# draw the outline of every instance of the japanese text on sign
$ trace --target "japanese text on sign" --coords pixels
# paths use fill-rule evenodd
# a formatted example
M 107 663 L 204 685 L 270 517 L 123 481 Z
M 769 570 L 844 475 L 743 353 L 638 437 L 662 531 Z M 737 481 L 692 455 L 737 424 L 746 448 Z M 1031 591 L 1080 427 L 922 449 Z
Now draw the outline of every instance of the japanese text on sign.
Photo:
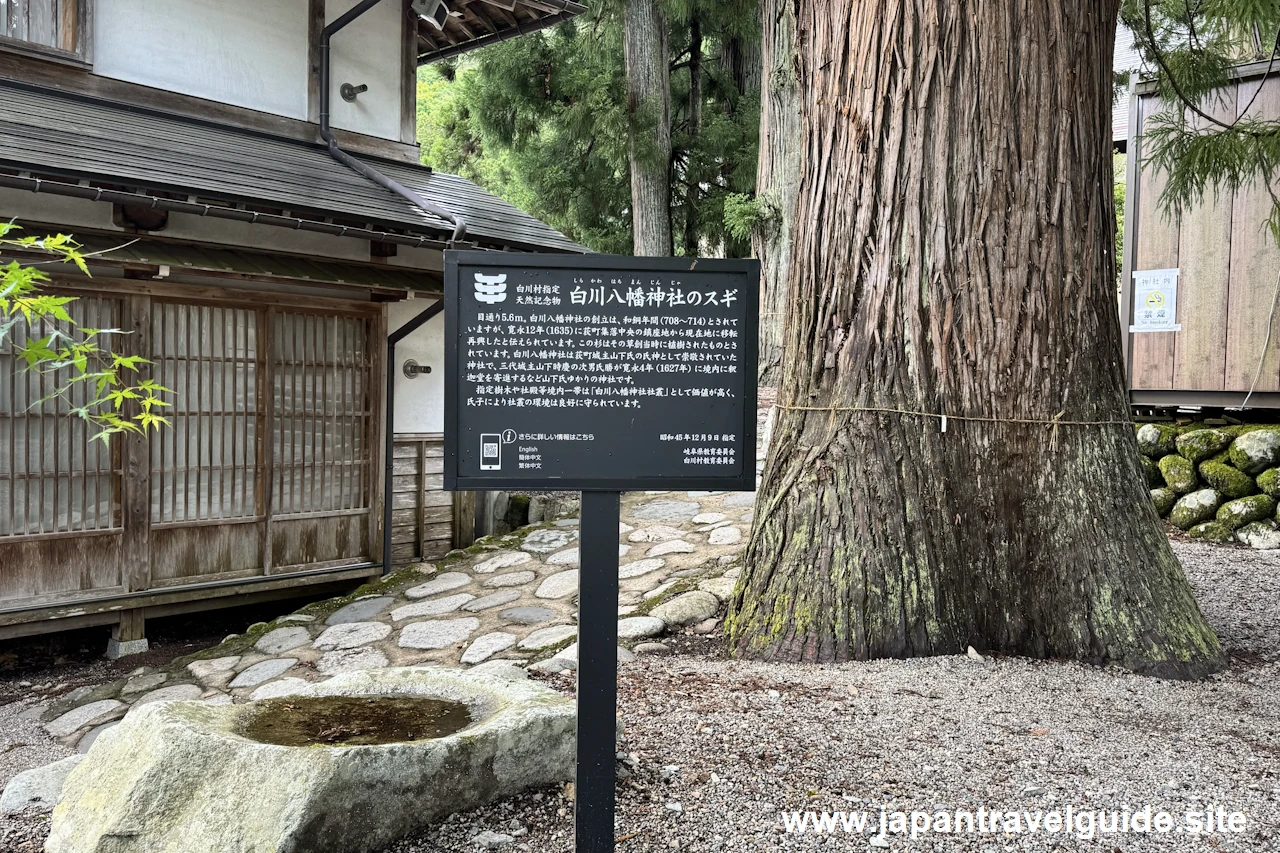
M 1134 292 L 1133 321 L 1130 332 L 1156 332 L 1181 331 L 1181 326 L 1176 323 L 1177 311 L 1177 287 L 1180 270 L 1176 269 L 1134 271 Z
M 641 275 L 598 274 L 581 270 L 459 265 L 455 293 L 456 397 L 460 434 L 458 469 L 463 477 L 491 471 L 518 477 L 739 477 L 744 470 L 745 423 L 754 393 L 754 284 L 743 261 L 732 272 L 708 270 L 673 272 L 647 270 Z

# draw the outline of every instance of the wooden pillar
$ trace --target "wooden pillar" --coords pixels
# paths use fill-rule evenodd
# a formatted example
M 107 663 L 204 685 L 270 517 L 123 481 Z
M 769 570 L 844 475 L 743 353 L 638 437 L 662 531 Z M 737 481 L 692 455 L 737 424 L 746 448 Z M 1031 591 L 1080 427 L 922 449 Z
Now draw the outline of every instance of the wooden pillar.
M 150 433 L 144 432 L 121 434 L 123 471 L 122 506 L 123 552 L 121 579 L 125 591 L 134 592 L 148 589 L 151 585 L 150 528 L 151 521 Z M 131 333 L 122 339 L 130 354 L 150 360 L 154 358 L 151 337 L 151 297 L 138 295 L 126 298 L 126 327 Z M 113 659 L 148 651 L 142 609 L 122 611 L 119 624 L 113 628 L 106 656 Z M 131 379 L 137 381 L 151 378 L 150 364 L 145 362 Z
M 275 340 L 275 308 L 259 313 L 258 353 L 261 361 L 258 367 L 258 428 L 256 454 L 257 481 L 254 487 L 258 512 L 263 518 L 262 541 L 263 575 L 271 575 L 273 568 L 273 502 L 275 452 L 274 448 L 275 428 L 275 364 L 277 348 L 281 343 Z
M 143 608 L 121 611 L 119 622 L 112 629 L 111 638 L 108 644 L 107 657 L 113 660 L 132 655 L 148 652 L 149 644 L 145 636 L 145 621 Z
M 477 503 L 477 493 L 469 491 L 459 491 L 453 493 L 452 532 L 452 547 L 456 549 L 466 548 L 475 543 Z
M 366 349 L 370 367 L 366 384 L 368 409 L 371 413 L 366 447 L 370 448 L 369 459 L 369 480 L 372 485 L 369 504 L 368 549 L 372 562 L 384 563 L 384 574 L 392 563 L 392 554 L 383 555 L 383 503 L 392 497 L 387 493 L 392 484 L 385 479 L 385 430 L 394 430 L 394 423 L 386 423 L 384 389 L 387 384 L 387 371 L 391 367 L 386 363 L 387 337 L 386 311 L 385 304 L 379 313 L 369 319 L 369 343 Z

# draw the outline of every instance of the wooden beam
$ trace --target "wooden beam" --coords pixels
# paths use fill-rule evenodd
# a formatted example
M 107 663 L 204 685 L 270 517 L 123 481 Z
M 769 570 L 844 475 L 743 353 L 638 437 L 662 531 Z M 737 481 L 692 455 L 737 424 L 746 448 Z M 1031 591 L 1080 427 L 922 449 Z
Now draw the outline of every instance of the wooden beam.
M 288 595 L 307 595 L 311 586 L 363 580 L 377 575 L 377 570 L 367 566 L 299 572 L 266 578 L 178 587 L 154 592 L 108 596 L 95 600 L 91 593 L 78 600 L 58 605 L 0 611 L 0 638 L 65 630 L 69 628 L 117 623 L 123 610 L 145 607 L 147 616 L 161 615 L 158 611 L 171 608 L 170 612 L 189 612 L 248 603 L 253 597 L 277 591 Z M 31 631 L 31 623 L 37 623 L 39 627 Z
M 140 294 L 149 296 L 176 297 L 189 302 L 236 303 L 248 306 L 270 306 L 299 308 L 315 313 L 343 316 L 376 316 L 382 309 L 384 303 L 353 301 L 259 291 L 241 290 L 224 287 L 171 284 L 160 282 L 100 278 L 90 279 L 54 276 L 51 286 L 60 290 L 84 292 Z
M 499 32 L 499 28 L 485 10 L 486 7 L 481 3 L 477 3 L 466 7 L 467 12 L 489 31 L 489 34 L 495 34 Z
M 519 0 L 518 5 L 526 8 L 533 9 L 549 14 L 557 14 L 566 10 L 552 5 L 541 0 Z
M 403 9 L 402 22 L 401 78 L 402 84 L 400 142 L 408 144 L 416 144 L 417 120 L 417 41 L 418 19 L 411 7 L 412 0 L 402 0 Z
M 321 60 L 319 42 L 326 20 L 326 0 L 309 0 L 308 17 L 308 122 L 318 124 L 319 120 L 321 92 L 320 87 Z
M 466 38 L 463 40 L 473 40 L 478 38 L 477 34 L 467 25 L 463 17 L 450 15 L 444 33 L 449 36 L 448 28 L 452 27 L 461 31 Z M 458 40 L 451 37 L 452 43 L 458 43 Z
M 516 4 L 511 0 L 507 2 L 499 2 L 499 0 L 483 0 L 506 24 L 509 27 L 519 27 L 519 22 L 513 13 Z
M 420 21 L 415 23 L 415 30 L 419 41 L 424 42 L 430 50 L 434 50 L 439 49 L 440 45 L 436 40 L 435 35 L 433 34 L 431 26 Z

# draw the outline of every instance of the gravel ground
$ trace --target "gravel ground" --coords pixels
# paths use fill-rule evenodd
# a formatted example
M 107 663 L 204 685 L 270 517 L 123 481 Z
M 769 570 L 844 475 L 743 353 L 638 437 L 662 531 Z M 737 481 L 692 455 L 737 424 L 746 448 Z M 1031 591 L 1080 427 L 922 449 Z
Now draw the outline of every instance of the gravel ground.
M 1280 554 L 1178 542 L 1176 547 L 1214 628 L 1232 653 L 1230 670 L 1200 685 L 1166 682 L 1068 663 L 955 657 L 823 666 L 765 665 L 725 660 L 715 638 L 675 637 L 673 658 L 644 658 L 624 668 L 619 683 L 629 777 L 619 783 L 617 833 L 620 852 L 837 849 L 877 849 L 880 812 L 947 809 L 1116 810 L 1149 807 L 1178 815 L 1216 805 L 1245 814 L 1246 830 L 1207 837 L 1127 834 L 1084 840 L 1062 834 L 889 836 L 888 849 L 930 851 L 1280 851 L 1280 631 Z M 450 818 L 430 831 L 397 843 L 382 853 L 475 853 L 489 832 L 513 836 L 500 850 L 557 853 L 571 851 L 572 803 L 558 787 L 531 793 Z M 64 753 L 19 715 L 34 703 L 24 699 L 0 707 L 0 779 Z M 865 833 L 793 834 L 782 828 L 781 812 L 865 811 L 872 813 Z M 41 819 L 0 820 L 0 851 L 35 852 L 44 832 Z M 571 690 L 571 678 L 551 677 L 551 684 Z
M 874 850 L 882 806 L 894 811 L 949 809 L 1052 810 L 1137 810 L 1148 805 L 1177 815 L 1215 805 L 1246 814 L 1246 831 L 1192 839 L 1185 835 L 1110 835 L 1087 840 L 1056 834 L 1009 836 L 923 835 L 916 840 L 890 835 L 889 849 L 921 851 L 1272 851 L 1280 850 L 1280 648 L 1280 554 L 1186 543 L 1175 544 L 1203 608 L 1232 654 L 1232 669 L 1201 685 L 1167 682 L 1068 663 L 1003 659 L 981 662 L 961 657 L 819 666 L 765 665 L 724 660 L 716 648 L 685 648 L 677 658 L 642 658 L 620 675 L 620 698 L 631 777 L 619 784 L 616 832 L 624 853 L 828 849 Z M 430 831 L 391 846 L 384 853 L 447 853 L 483 849 L 475 839 L 481 831 L 513 835 L 514 841 L 500 849 L 552 853 L 572 851 L 572 805 L 564 791 L 554 788 L 454 816 Z M 781 812 L 870 811 L 867 833 L 786 833 Z

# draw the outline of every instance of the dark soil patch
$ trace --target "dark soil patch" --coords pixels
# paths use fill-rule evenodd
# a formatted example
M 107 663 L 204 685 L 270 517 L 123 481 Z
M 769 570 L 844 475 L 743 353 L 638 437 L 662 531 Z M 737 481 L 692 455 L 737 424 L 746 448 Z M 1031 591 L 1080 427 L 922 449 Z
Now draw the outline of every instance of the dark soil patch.
M 82 685 L 93 685 L 118 679 L 141 667 L 163 668 L 176 659 L 218 644 L 228 635 L 242 633 L 251 625 L 277 618 L 286 606 L 302 606 L 307 598 L 286 604 L 278 601 L 240 607 L 148 620 L 146 630 L 149 643 L 149 652 L 112 661 L 104 657 L 110 633 L 110 626 L 87 628 L 0 641 L 0 705 L 34 693 L 55 697 Z

